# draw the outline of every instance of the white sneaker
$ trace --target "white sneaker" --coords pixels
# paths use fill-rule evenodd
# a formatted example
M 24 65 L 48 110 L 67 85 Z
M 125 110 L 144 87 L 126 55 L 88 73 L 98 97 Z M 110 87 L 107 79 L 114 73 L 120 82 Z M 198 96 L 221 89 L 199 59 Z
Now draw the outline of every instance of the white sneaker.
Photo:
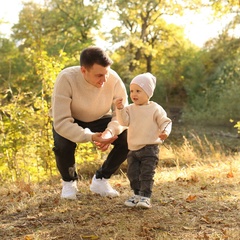
M 73 200 L 77 199 L 76 195 L 78 190 L 77 187 L 77 181 L 75 180 L 76 181 L 65 182 L 67 181 L 62 181 L 62 185 L 63 185 L 61 194 L 61 198 L 66 199 L 73 199 Z
M 114 189 L 111 186 L 108 182 L 108 180 L 103 178 L 101 179 L 96 179 L 96 175 L 94 175 L 92 179 L 92 182 L 90 186 L 90 190 L 95 193 L 100 194 L 101 196 L 118 197 L 119 195 L 119 193 Z
M 143 208 L 151 208 L 152 206 L 150 200 L 150 198 L 146 197 L 141 197 L 139 201 L 136 205 L 136 207 Z
M 132 197 L 128 199 L 124 202 L 125 206 L 131 207 L 135 207 L 139 201 L 140 200 L 140 196 L 139 195 L 136 195 L 132 196 Z

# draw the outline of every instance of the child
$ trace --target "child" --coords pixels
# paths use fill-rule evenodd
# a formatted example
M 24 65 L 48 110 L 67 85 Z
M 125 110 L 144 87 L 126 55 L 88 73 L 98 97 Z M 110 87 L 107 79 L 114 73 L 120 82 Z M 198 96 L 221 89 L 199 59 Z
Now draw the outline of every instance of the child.
M 171 131 L 172 125 L 171 119 L 168 118 L 164 109 L 159 105 L 153 101 L 149 101 L 153 94 L 156 84 L 156 78 L 150 73 L 145 73 L 137 76 L 130 82 L 130 97 L 133 103 L 125 107 L 123 105 L 121 97 L 115 100 L 117 118 L 120 124 L 124 126 L 128 126 L 128 138 L 127 136 L 129 152 L 127 157 L 128 165 L 127 175 L 130 182 L 130 186 L 134 193 L 134 196 L 125 201 L 126 206 L 131 207 L 152 208 L 150 200 L 152 192 L 152 186 L 153 188 L 155 170 L 159 160 L 159 144 L 163 142 L 169 135 Z

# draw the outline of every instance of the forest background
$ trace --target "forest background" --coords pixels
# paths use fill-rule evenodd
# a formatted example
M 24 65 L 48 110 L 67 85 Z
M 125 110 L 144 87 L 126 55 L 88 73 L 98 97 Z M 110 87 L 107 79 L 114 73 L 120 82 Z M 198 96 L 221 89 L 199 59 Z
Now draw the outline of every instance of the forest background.
M 129 1 L 117 0 L 113 1 L 99 0 L 48 0 L 42 5 L 30 1 L 23 4 L 18 23 L 14 24 L 11 36 L 7 38 L 0 34 L 0 92 L 1 96 L 0 119 L 1 128 L 0 133 L 0 182 L 24 180 L 26 182 L 38 182 L 58 175 L 52 150 L 53 144 L 51 129 L 52 120 L 48 114 L 51 103 L 51 95 L 57 74 L 65 67 L 79 64 L 79 55 L 82 49 L 88 46 L 97 44 L 97 40 L 101 39 L 108 43 L 110 47 L 106 49 L 114 62 L 112 67 L 118 72 L 128 89 L 128 84 L 135 75 L 144 72 L 152 72 L 157 78 L 157 85 L 153 100 L 161 104 L 172 118 L 175 125 L 217 127 L 227 127 L 232 134 L 237 134 L 240 127 L 240 106 L 239 102 L 240 82 L 240 38 L 232 33 L 240 27 L 239 1 L 234 0 L 228 1 L 170 1 L 143 0 Z M 168 16 L 182 16 L 187 11 L 196 12 L 205 8 L 211 8 L 215 19 L 228 15 L 229 20 L 218 36 L 206 42 L 202 48 L 196 46 L 186 38 L 183 28 L 166 20 Z M 102 159 L 104 154 L 96 150 L 92 144 L 87 143 L 80 146 L 77 156 L 78 163 L 88 163 L 91 167 L 97 159 Z M 177 136 L 165 144 L 181 144 L 184 137 L 182 133 L 181 140 Z M 231 146 L 224 150 L 236 153 L 239 148 Z M 105 22 L 109 15 L 109 22 Z

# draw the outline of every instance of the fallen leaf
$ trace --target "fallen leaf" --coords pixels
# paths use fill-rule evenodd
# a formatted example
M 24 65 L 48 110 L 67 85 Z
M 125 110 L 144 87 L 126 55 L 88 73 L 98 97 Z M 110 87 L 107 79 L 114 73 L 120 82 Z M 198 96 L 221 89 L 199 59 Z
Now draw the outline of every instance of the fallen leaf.
M 198 227 L 191 227 L 183 226 L 183 229 L 188 230 L 196 230 L 200 228 Z
M 210 222 L 208 218 L 209 217 L 202 217 L 200 220 L 208 224 L 210 224 Z
M 234 176 L 232 171 L 231 171 L 227 174 L 227 178 L 233 178 Z
M 203 186 L 199 189 L 203 190 L 206 190 L 207 189 L 207 185 Z
M 100 238 L 96 235 L 82 235 L 81 238 L 84 239 L 88 239 L 93 240 L 98 239 Z
M 197 196 L 195 195 L 189 195 L 186 200 L 187 202 L 191 202 L 196 201 Z
M 24 240 L 33 240 L 34 239 L 32 235 L 26 235 L 24 238 Z

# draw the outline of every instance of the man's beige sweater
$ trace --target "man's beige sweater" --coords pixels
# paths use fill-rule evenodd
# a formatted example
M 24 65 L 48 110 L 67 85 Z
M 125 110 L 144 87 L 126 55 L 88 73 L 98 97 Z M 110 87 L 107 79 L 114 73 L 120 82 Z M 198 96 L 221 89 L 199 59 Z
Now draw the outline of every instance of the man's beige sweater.
M 52 101 L 52 106 L 50 110 L 50 114 L 53 118 L 53 124 L 54 128 L 57 133 L 73 142 L 85 142 L 92 141 L 92 137 L 93 133 L 88 128 L 84 129 L 74 122 L 75 119 L 85 122 L 91 122 L 99 119 L 111 114 L 112 120 L 107 126 L 112 132 L 114 134 L 118 135 L 125 129 L 117 121 L 114 106 L 114 100 L 119 97 L 123 97 L 124 104 L 127 104 L 127 94 L 124 84 L 116 72 L 110 69 L 109 76 L 107 80 L 101 88 L 94 87 L 85 80 L 80 70 L 80 66 L 73 66 L 65 69 L 61 71 L 56 80 L 53 92 Z
M 163 142 L 159 137 L 159 135 L 164 129 L 169 136 L 171 131 L 172 125 L 171 119 L 168 118 L 165 110 L 161 106 L 151 100 L 148 105 L 142 105 L 140 106 L 133 103 L 120 110 L 117 110 L 117 118 L 120 124 L 124 126 L 128 126 L 128 146 L 129 150 L 138 150 L 142 148 L 147 145 L 154 144 L 159 144 Z

